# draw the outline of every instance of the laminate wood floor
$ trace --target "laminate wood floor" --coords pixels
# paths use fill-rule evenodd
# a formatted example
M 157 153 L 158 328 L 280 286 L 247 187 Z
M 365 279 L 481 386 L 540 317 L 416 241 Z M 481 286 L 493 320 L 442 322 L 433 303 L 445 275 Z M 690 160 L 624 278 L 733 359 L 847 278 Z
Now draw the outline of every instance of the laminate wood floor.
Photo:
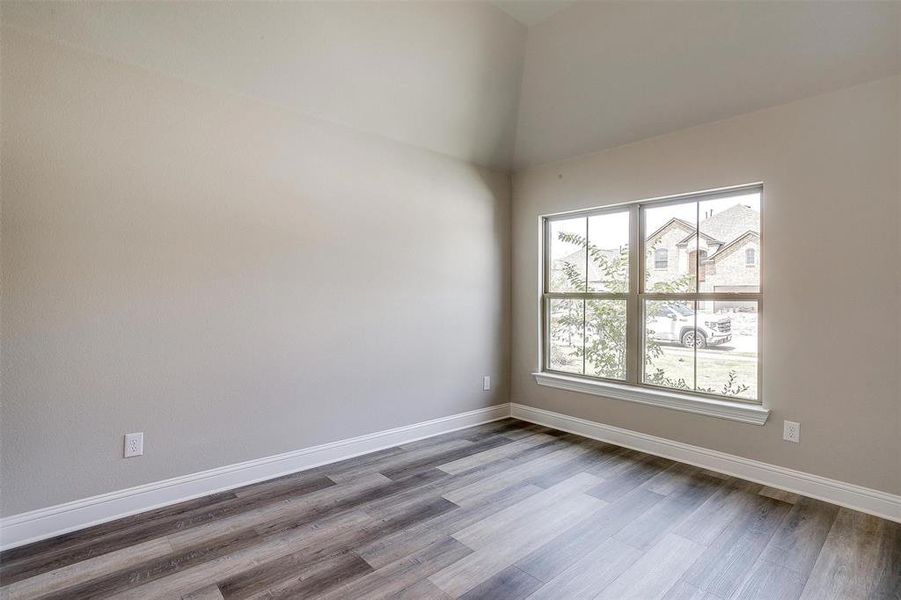
M 0 554 L 0 596 L 4 599 L 157 598 L 195 600 L 301 598 L 344 599 L 586 599 L 607 600 L 850 599 L 899 600 L 901 596 L 901 524 L 642 453 L 513 420 L 505 420 L 440 436 L 115 521 L 11 550 Z

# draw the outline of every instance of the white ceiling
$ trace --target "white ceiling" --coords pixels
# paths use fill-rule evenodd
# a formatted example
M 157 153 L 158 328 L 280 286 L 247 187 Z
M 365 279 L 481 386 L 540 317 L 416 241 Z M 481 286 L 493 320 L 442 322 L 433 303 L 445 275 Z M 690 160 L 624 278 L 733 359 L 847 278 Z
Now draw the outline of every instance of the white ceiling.
M 525 28 L 486 2 L 212 2 L 202 1 L 118 2 L 14 2 L 2 1 L 2 22 L 126 63 L 137 65 L 190 81 L 254 97 L 301 113 L 492 167 L 507 169 L 511 163 Z
M 663 1 L 545 2 L 496 0 L 490 2 L 2 2 L 2 22 L 127 63 L 260 99 L 301 113 L 492 167 L 509 168 L 568 158 L 886 76 L 899 71 L 901 2 L 675 2 Z M 532 26 L 524 27 L 497 8 Z
M 563 9 L 575 3 L 573 1 L 559 0 L 491 0 L 491 3 L 499 8 L 527 27 L 530 27 L 546 20 Z
M 529 29 L 517 129 L 516 162 L 518 167 L 576 156 L 880 78 L 899 71 L 899 30 L 901 2 L 609 2 L 579 2 L 550 19 Z

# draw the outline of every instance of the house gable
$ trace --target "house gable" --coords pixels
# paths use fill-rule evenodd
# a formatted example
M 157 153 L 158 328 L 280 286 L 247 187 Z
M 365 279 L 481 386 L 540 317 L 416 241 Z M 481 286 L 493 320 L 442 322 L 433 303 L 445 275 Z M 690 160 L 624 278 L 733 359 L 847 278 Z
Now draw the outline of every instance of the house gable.
M 664 235 L 672 231 L 682 230 L 689 236 L 695 234 L 695 229 L 694 225 L 683 220 L 674 217 L 647 237 L 647 245 L 650 246 L 655 242 L 660 240 Z
M 742 249 L 747 246 L 749 242 L 754 241 L 759 242 L 760 236 L 758 232 L 754 231 L 748 231 L 727 244 L 723 246 L 714 253 L 708 256 L 708 261 L 714 261 L 722 259 L 734 252 Z

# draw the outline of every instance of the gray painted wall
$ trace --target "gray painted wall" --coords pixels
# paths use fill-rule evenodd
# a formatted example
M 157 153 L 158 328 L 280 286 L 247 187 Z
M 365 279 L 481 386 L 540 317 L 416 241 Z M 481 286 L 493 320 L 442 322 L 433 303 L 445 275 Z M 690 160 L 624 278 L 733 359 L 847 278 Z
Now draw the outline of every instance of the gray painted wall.
M 257 101 L 218 92 L 4 29 L 2 33 L 2 464 L 3 516 L 130 486 L 491 405 L 508 400 L 509 178 L 451 158 L 302 117 Z M 123 460 L 122 433 L 144 431 L 145 456 Z M 494 390 L 482 392 L 482 375 L 492 375 Z
M 514 177 L 512 401 L 891 492 L 901 493 L 901 440 L 898 336 L 901 329 L 901 246 L 899 226 L 899 119 L 901 104 L 898 76 L 624 146 L 583 158 L 531 168 Z M 768 423 L 761 427 L 537 386 L 530 374 L 538 368 L 539 328 L 539 215 L 754 182 L 764 182 L 762 279 L 763 395 L 772 412 Z M 786 419 L 801 422 L 801 444 L 782 441 L 782 422 Z

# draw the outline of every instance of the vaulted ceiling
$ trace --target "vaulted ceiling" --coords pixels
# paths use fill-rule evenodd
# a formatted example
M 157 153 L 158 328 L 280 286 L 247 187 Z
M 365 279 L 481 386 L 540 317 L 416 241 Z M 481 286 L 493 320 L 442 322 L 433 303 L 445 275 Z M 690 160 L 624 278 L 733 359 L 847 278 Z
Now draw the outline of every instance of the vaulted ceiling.
M 489 0 L 496 6 L 524 25 L 530 27 L 538 24 L 548 19 L 555 14 L 575 3 L 573 1 L 559 0 Z
M 888 76 L 899 71 L 899 2 L 639 2 L 580 2 L 528 30 L 517 127 L 516 164 L 522 166 L 576 156 Z
M 2 2 L 2 23 L 116 60 L 259 99 L 308 115 L 499 169 L 520 168 L 579 155 L 891 75 L 900 71 L 901 2 L 588 2 L 496 0 L 492 2 L 83 2 Z
M 512 156 L 525 30 L 522 25 L 487 2 L 305 2 L 206 1 L 14 2 L 0 2 L 2 22 L 100 55 L 193 82 L 255 98 L 309 116 L 500 169 L 508 168 Z

